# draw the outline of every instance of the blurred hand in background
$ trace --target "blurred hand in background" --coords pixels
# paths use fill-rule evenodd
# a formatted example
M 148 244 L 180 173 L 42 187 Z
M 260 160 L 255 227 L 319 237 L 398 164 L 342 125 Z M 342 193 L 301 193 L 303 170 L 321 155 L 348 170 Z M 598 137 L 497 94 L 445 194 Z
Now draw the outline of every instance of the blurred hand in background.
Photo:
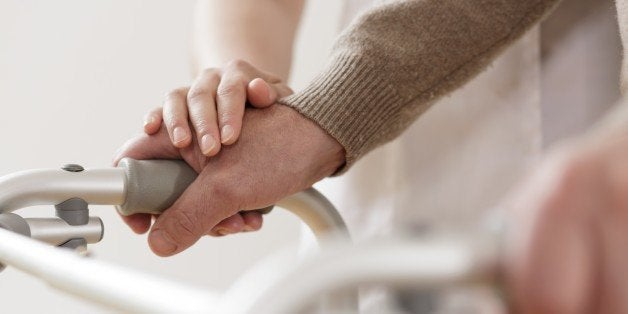
M 628 263 L 628 152 L 628 110 L 621 108 L 592 133 L 580 139 L 573 140 L 555 149 L 509 199 L 505 206 L 511 216 L 507 228 L 505 272 L 514 305 L 519 313 L 628 313 L 628 278 L 624 269 Z

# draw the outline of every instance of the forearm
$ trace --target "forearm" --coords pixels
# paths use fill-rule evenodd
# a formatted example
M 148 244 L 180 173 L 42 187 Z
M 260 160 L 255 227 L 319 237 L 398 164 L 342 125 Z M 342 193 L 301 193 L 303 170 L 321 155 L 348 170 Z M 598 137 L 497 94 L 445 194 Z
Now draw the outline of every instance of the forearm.
M 265 71 L 278 75 L 283 79 L 287 79 L 290 69 L 294 39 L 302 11 L 304 0 L 202 0 L 197 3 L 193 46 L 195 72 L 206 68 L 223 66 L 227 61 L 235 59 L 242 59 Z
M 347 164 L 351 163 L 376 147 L 395 138 L 434 102 L 464 84 L 479 73 L 507 47 L 542 19 L 560 0 L 504 0 L 500 1 L 484 0 L 465 1 L 455 0 L 406 0 L 379 7 L 363 15 L 336 42 L 329 65 L 306 89 L 281 100 L 283 104 L 293 107 L 317 123 L 342 144 L 347 153 Z

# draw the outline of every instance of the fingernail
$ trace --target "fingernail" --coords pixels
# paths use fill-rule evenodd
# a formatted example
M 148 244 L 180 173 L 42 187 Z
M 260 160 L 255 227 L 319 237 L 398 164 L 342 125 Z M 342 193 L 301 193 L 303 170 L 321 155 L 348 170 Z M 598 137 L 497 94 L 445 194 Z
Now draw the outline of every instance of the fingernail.
M 222 141 L 222 143 L 225 143 L 229 141 L 233 137 L 234 133 L 234 132 L 233 128 L 229 125 L 225 125 L 222 129 L 221 135 Z
M 155 121 L 155 117 L 151 115 L 151 116 L 146 117 L 144 122 L 144 126 L 148 126 L 146 125 L 153 124 Z
M 177 246 L 172 238 L 165 232 L 161 230 L 154 230 L 149 236 L 149 241 L 153 249 L 158 252 L 164 254 L 171 254 L 177 250 Z
M 208 155 L 213 151 L 217 144 L 215 139 L 211 135 L 207 134 L 202 137 L 201 142 L 201 148 L 202 152 L 204 155 Z
M 175 143 L 180 143 L 186 140 L 187 138 L 187 132 L 181 127 L 176 127 L 174 130 L 173 135 L 174 139 L 173 139 Z
M 254 229 L 248 225 L 246 225 L 243 227 L 243 231 L 245 232 L 249 232 L 254 231 Z
M 229 232 L 225 229 L 221 229 L 223 228 L 216 230 L 216 233 L 220 235 L 220 236 L 224 236 L 229 234 Z

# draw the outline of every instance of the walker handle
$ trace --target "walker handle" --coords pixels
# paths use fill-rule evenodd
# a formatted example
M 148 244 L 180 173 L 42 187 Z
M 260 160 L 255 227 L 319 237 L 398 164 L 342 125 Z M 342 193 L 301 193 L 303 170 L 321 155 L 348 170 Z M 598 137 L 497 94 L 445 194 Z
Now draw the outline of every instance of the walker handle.
M 123 204 L 116 206 L 119 213 L 125 216 L 139 213 L 154 214 L 159 214 L 172 205 L 195 179 L 198 175 L 194 170 L 183 161 L 177 160 L 136 160 L 129 158 L 124 158 L 118 163 L 118 167 L 124 168 L 126 174 L 125 191 L 126 197 Z

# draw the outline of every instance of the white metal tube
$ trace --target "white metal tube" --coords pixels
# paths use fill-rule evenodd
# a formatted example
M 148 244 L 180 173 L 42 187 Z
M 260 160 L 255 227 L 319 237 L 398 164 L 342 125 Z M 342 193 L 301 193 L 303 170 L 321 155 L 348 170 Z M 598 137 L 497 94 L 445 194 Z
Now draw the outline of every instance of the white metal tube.
M 217 295 L 205 290 L 182 285 L 171 281 L 89 259 L 82 258 L 66 250 L 55 248 L 0 228 L 0 260 L 4 263 L 12 266 L 41 279 L 62 290 L 75 295 L 107 306 L 125 312 L 160 313 L 212 313 L 217 304 Z
M 124 270 L 93 261 L 87 261 L 22 238 L 11 239 L 6 230 L 0 230 L 0 262 L 14 266 L 70 293 L 120 309 L 134 311 L 163 311 L 168 312 L 204 309 L 202 299 L 197 290 L 173 286 L 169 282 Z M 72 198 L 80 198 L 91 204 L 101 204 L 120 205 L 126 203 L 128 178 L 125 169 L 120 168 L 87 170 L 76 173 L 60 170 L 37 170 L 20 172 L 0 178 L 0 213 L 34 205 L 57 204 Z M 277 205 L 291 211 L 304 221 L 314 232 L 317 238 L 334 233 L 348 240 L 348 232 L 344 222 L 334 207 L 327 199 L 314 189 L 309 189 L 279 201 Z M 49 242 L 57 240 L 60 231 L 65 234 L 68 230 L 50 229 L 49 221 L 32 219 L 30 224 L 35 227 L 33 237 Z M 169 293 L 155 293 L 162 288 L 176 296 L 168 298 Z
M 301 219 L 314 233 L 318 237 L 329 236 L 333 233 L 348 239 L 349 235 L 346 224 L 332 203 L 313 187 L 306 190 L 287 197 L 279 201 L 276 205 L 285 209 L 291 212 Z
M 104 227 L 101 219 L 96 217 L 90 217 L 87 224 L 83 225 L 71 225 L 59 218 L 26 218 L 24 219 L 29 226 L 30 232 L 30 236 L 32 239 L 44 242 L 54 246 L 60 245 L 72 239 L 80 238 L 84 238 L 88 244 L 97 243 L 101 241 L 104 233 Z
M 81 198 L 90 204 L 99 205 L 118 205 L 124 203 L 126 195 L 125 188 L 126 177 L 123 169 L 116 168 L 102 169 L 86 170 L 82 172 L 70 172 L 62 170 L 34 170 L 15 173 L 0 178 L 0 213 L 7 212 L 30 206 L 57 204 L 72 198 Z
M 462 238 L 442 241 L 412 241 L 395 239 L 353 246 L 348 244 L 332 246 L 312 258 L 300 261 L 288 256 L 273 257 L 263 265 L 242 276 L 224 296 L 219 311 L 225 313 L 298 313 L 318 296 L 347 288 L 354 288 L 363 284 L 375 284 L 430 289 L 455 285 L 475 283 L 491 283 L 496 270 L 494 248 L 487 243 L 475 242 Z

